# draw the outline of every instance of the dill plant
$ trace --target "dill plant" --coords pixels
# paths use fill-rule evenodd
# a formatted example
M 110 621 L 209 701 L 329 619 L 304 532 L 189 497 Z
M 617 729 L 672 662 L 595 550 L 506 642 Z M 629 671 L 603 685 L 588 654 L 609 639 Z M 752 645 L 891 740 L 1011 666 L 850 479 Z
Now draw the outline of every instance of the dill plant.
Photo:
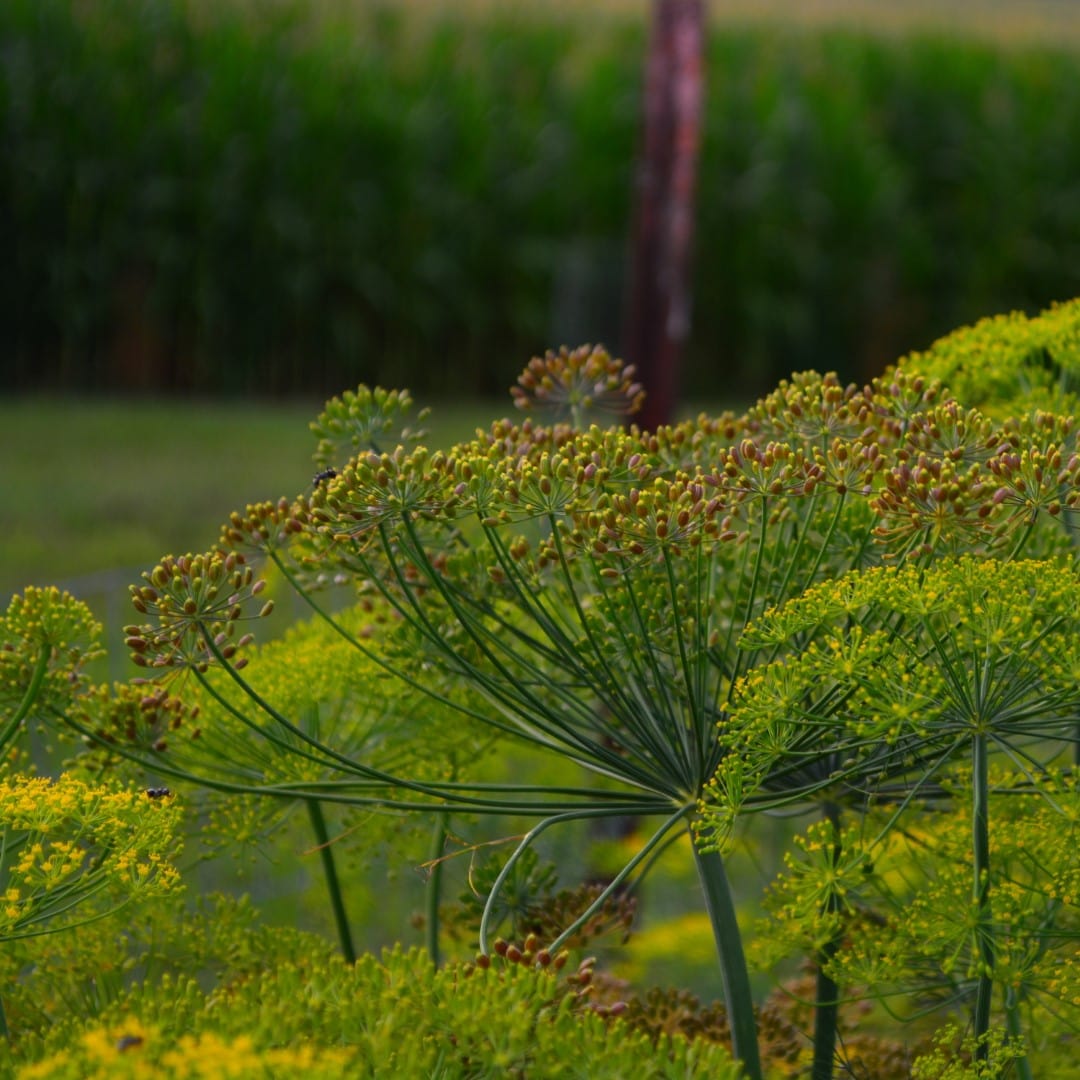
M 1080 706 L 1076 639 L 1080 586 L 1071 561 L 992 561 L 969 556 L 928 567 L 878 568 L 819 586 L 751 624 L 743 638 L 747 649 L 785 647 L 783 658 L 754 668 L 732 692 L 732 711 L 739 720 L 720 737 L 729 750 L 710 789 L 715 825 L 751 808 L 776 810 L 809 797 L 863 810 L 863 817 L 841 833 L 835 816 L 803 840 L 781 910 L 789 931 L 810 936 L 832 971 L 852 974 L 851 953 L 883 958 L 860 973 L 863 984 L 904 986 L 902 955 L 908 956 L 906 991 L 970 1004 L 978 1055 L 985 1056 L 995 993 L 1010 1036 L 1022 1038 L 1022 1012 L 1075 1010 L 1076 933 L 1069 872 L 1080 803 L 1068 768 Z M 888 890 L 884 930 L 867 921 L 865 905 L 886 880 L 893 832 L 932 831 L 916 855 L 908 888 Z M 775 780 L 784 763 L 817 756 L 829 751 L 832 769 Z M 965 808 L 966 844 L 957 840 L 956 803 Z M 992 807 L 1006 822 L 992 830 Z M 1021 1075 L 1031 1075 L 1022 1054 L 1018 1058 Z M 990 758 L 1002 762 L 995 776 Z
M 180 887 L 179 876 L 171 861 L 179 849 L 180 809 L 111 783 L 93 782 L 67 772 L 54 779 L 19 768 L 25 762 L 18 743 L 27 726 L 63 710 L 86 685 L 85 664 L 99 655 L 99 629 L 86 606 L 59 590 L 29 588 L 12 599 L 0 620 L 0 703 L 6 710 L 0 731 L 0 945 L 9 950 L 18 941 L 85 927 L 136 900 L 166 895 Z M 5 1014 L 0 1007 L 0 1032 L 9 1035 Z
M 320 440 L 314 490 L 232 514 L 216 551 L 163 560 L 131 594 L 144 622 L 128 628 L 128 644 L 147 672 L 146 700 L 168 708 L 174 733 L 164 740 L 116 739 L 90 717 L 66 714 L 79 731 L 163 772 L 238 793 L 435 815 L 437 839 L 447 814 L 528 815 L 536 820 L 494 881 L 479 925 L 479 964 L 490 964 L 490 923 L 502 887 L 544 832 L 571 822 L 626 815 L 658 820 L 653 833 L 586 910 L 529 956 L 547 966 L 620 887 L 644 874 L 668 842 L 690 830 L 704 900 L 716 939 L 734 1051 L 748 1078 L 763 1076 L 748 975 L 724 853 L 724 835 L 733 818 L 753 810 L 819 809 L 834 826 L 828 854 L 835 877 L 864 854 L 836 838 L 841 816 L 894 800 L 909 810 L 965 748 L 971 753 L 978 881 L 989 868 L 985 842 L 989 736 L 968 715 L 924 737 L 921 694 L 942 683 L 919 681 L 932 658 L 934 620 L 950 611 L 947 590 L 939 590 L 903 679 L 888 681 L 904 631 L 919 620 L 863 594 L 876 583 L 902 581 L 916 605 L 931 596 L 919 584 L 927 574 L 965 572 L 964 554 L 989 575 L 1020 556 L 1070 556 L 1079 464 L 1074 420 L 1038 412 L 1004 424 L 963 405 L 938 381 L 902 366 L 861 389 L 812 372 L 794 376 L 742 416 L 704 417 L 654 431 L 585 424 L 597 407 L 632 412 L 642 393 L 631 372 L 602 351 L 585 347 L 536 358 L 520 379 L 515 403 L 538 418 L 499 421 L 448 451 L 428 450 L 408 427 L 408 395 L 362 389 L 331 402 L 313 427 Z M 408 759 L 381 758 L 346 725 L 312 725 L 273 678 L 263 680 L 240 621 L 265 607 L 248 560 L 260 556 L 301 596 L 338 641 L 396 680 L 403 693 L 424 696 L 487 734 L 579 767 L 593 782 L 563 786 L 478 781 L 465 774 L 411 771 Z M 837 989 L 831 978 L 844 909 L 826 889 L 814 914 L 837 931 L 813 943 L 818 973 L 814 1076 L 831 1075 L 835 1056 Z M 847 718 L 847 705 L 870 697 L 852 679 L 867 664 L 883 675 L 900 734 L 870 724 L 839 735 L 817 716 Z M 809 628 L 781 629 L 818 604 L 818 625 L 834 628 L 837 648 L 809 653 L 835 664 L 821 708 L 804 680 Z M 981 967 L 976 977 L 976 1024 L 985 1030 L 995 932 L 988 890 L 974 904 Z M 231 729 L 208 755 L 193 745 L 207 735 L 182 704 L 191 684 Z M 937 657 L 955 682 L 979 671 L 978 637 L 962 635 Z M 356 589 L 361 613 L 335 611 L 324 591 L 335 582 Z M 1033 709 L 1030 730 L 1009 750 L 1026 762 L 1047 713 Z M 1022 692 L 1042 692 L 1013 654 Z M 1067 615 L 1041 641 L 1052 654 Z M 1057 563 L 1051 576 L 1070 580 L 1072 564 Z M 1072 686 L 1062 673 L 1062 713 Z M 1055 715 L 1053 738 L 1070 739 Z M 251 768 L 252 753 L 276 765 Z

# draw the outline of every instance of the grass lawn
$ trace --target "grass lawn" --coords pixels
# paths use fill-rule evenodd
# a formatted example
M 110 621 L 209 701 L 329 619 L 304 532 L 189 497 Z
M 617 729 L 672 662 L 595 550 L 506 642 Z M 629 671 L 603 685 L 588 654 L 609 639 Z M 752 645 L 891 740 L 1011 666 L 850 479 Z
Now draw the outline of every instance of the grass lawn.
M 252 502 L 295 495 L 311 483 L 314 440 L 307 426 L 322 408 L 322 402 L 261 403 L 23 398 L 0 401 L 0 473 L 4 478 L 4 498 L 0 506 L 0 593 L 4 597 L 27 584 L 62 584 L 75 577 L 113 568 L 150 568 L 163 554 L 205 550 L 215 542 L 219 526 L 231 511 Z M 433 445 L 467 436 L 480 423 L 486 424 L 500 405 L 474 402 L 441 404 L 428 427 Z

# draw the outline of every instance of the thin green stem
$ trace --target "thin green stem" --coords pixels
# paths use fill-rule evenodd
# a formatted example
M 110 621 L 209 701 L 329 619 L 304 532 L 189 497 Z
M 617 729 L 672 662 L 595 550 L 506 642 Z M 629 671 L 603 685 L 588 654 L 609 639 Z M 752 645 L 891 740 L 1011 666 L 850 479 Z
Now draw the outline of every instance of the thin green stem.
M 432 964 L 437 968 L 441 963 L 439 940 L 440 923 L 439 904 L 441 897 L 443 873 L 443 857 L 448 831 L 449 814 L 444 811 L 436 814 L 433 827 L 431 847 L 429 853 L 429 873 L 425 893 L 426 919 L 425 923 L 426 945 Z
M 665 841 L 671 829 L 690 812 L 690 807 L 684 807 L 679 810 L 664 823 L 601 892 L 587 909 L 550 944 L 549 949 L 554 954 L 583 926 L 601 909 L 611 895 L 615 893 L 635 870 L 644 862 L 651 867 L 651 857 L 665 846 Z
M 694 854 L 719 956 L 725 1001 L 732 1038 L 734 1056 L 743 1065 L 747 1080 L 763 1080 L 750 983 L 736 912 L 723 858 L 718 852 L 700 852 L 695 843 Z
M 402 514 L 401 520 L 410 544 L 409 553 L 424 571 L 433 588 L 447 604 L 455 618 L 493 668 L 494 674 L 489 676 L 475 663 L 467 663 L 463 672 L 470 681 L 515 713 L 523 723 L 522 733 L 549 748 L 556 744 L 564 755 L 573 757 L 587 768 L 651 789 L 653 778 L 600 742 L 587 738 L 575 724 L 567 722 L 565 714 L 555 714 L 529 686 L 541 686 L 558 694 L 566 712 L 580 711 L 586 725 L 592 720 L 588 701 L 577 693 L 570 693 L 546 672 L 532 665 L 527 656 L 508 650 L 503 639 L 469 615 L 459 598 L 432 564 L 418 537 L 414 523 L 408 514 Z M 411 612 L 398 608 L 437 647 L 456 663 L 464 663 L 460 654 L 447 644 L 416 598 L 395 558 L 384 526 L 379 525 L 380 540 L 394 576 L 408 601 Z M 518 667 L 517 672 L 508 667 L 502 656 L 508 656 Z M 529 680 L 522 680 L 522 669 L 528 672 Z M 544 740 L 537 738 L 535 732 L 542 732 Z
M 973 861 L 973 900 L 976 909 L 975 918 L 974 943 L 978 966 L 978 974 L 973 1022 L 976 1045 L 976 1060 L 986 1061 L 990 1052 L 986 1037 L 989 1030 L 995 956 L 992 921 L 989 825 L 988 741 L 985 733 L 979 732 L 974 735 L 972 753 L 973 793 L 972 841 Z
M 376 651 L 368 648 L 335 619 L 303 586 L 276 552 L 271 548 L 269 556 L 293 589 L 318 617 L 359 652 L 391 676 L 400 679 L 413 689 L 458 712 L 503 731 L 519 734 L 519 729 L 506 724 L 497 723 L 488 715 L 472 709 L 440 693 L 432 687 L 430 680 L 418 680 L 403 668 L 391 664 Z M 395 610 L 404 617 L 408 616 L 401 608 L 395 605 Z
M 304 799 L 307 808 L 313 831 L 315 835 L 322 864 L 325 880 L 343 957 L 348 964 L 355 965 L 356 957 L 331 844 L 321 806 L 317 799 Z
M 742 627 L 749 625 L 753 618 L 758 589 L 761 581 L 766 541 L 769 531 L 766 527 L 768 519 L 768 501 L 763 497 L 761 501 L 761 528 L 755 553 L 753 568 L 742 621 Z M 738 649 L 733 667 L 731 681 L 733 686 L 741 673 L 746 654 L 743 650 Z
M 17 732 L 21 724 L 40 692 L 52 652 L 52 645 L 43 645 L 26 691 L 17 708 L 0 731 L 0 751 L 4 748 Z
M 496 878 L 484 906 L 479 929 L 479 951 L 486 956 L 489 952 L 488 943 L 489 929 L 494 909 L 499 893 L 517 861 L 529 848 L 538 836 L 554 825 L 595 815 L 585 813 L 566 813 L 554 815 L 540 822 L 525 835 L 509 858 Z
M 702 774 L 703 763 L 698 752 L 702 744 L 699 733 L 703 726 L 713 727 L 706 722 L 700 700 L 695 692 L 696 688 L 684 635 L 682 614 L 679 610 L 679 592 L 669 550 L 665 546 L 662 550 L 680 663 L 688 701 L 689 722 L 694 737 L 692 741 L 677 713 L 674 718 L 676 727 L 682 742 L 690 771 L 688 778 L 692 780 L 693 790 L 709 779 Z

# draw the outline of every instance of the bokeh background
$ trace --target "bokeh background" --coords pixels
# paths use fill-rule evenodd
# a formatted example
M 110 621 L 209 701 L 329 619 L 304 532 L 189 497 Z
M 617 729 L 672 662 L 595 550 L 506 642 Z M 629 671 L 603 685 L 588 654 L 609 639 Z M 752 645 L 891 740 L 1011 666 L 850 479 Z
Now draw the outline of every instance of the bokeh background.
M 130 619 L 124 587 L 165 553 L 207 549 L 230 510 L 310 486 L 314 441 L 306 428 L 326 397 L 362 382 L 410 388 L 421 403 L 435 405 L 430 442 L 443 445 L 511 410 L 505 391 L 530 357 L 551 346 L 601 341 L 620 352 L 650 4 L 647 0 L 406 0 L 0 0 L 0 596 L 29 583 L 60 583 L 89 601 L 110 628 L 113 676 L 125 675 L 119 627 Z M 793 371 L 813 367 L 860 381 L 958 325 L 1007 309 L 1033 312 L 1080 293 L 1080 7 L 1071 0 L 801 0 L 717 0 L 707 5 L 706 95 L 697 189 L 692 328 L 682 364 L 683 409 L 743 405 Z M 709 928 L 692 903 L 685 850 L 669 873 L 677 888 L 648 898 L 654 920 L 633 955 L 652 977 L 691 985 L 690 959 Z M 409 910 L 357 869 L 352 901 L 365 921 Z M 257 865 L 243 882 L 262 903 L 282 893 L 281 876 Z M 745 849 L 766 881 L 777 860 L 771 833 Z M 295 896 L 305 895 L 307 870 L 297 870 Z
M 6 256 L 0 263 L 0 343 L 7 391 L 326 395 L 363 381 L 458 397 L 501 393 L 530 356 L 550 345 L 599 340 L 618 351 L 650 2 L 645 0 L 566 3 L 313 0 L 6 0 L 0 7 L 0 220 Z M 716 3 L 708 5 L 704 126 L 698 188 L 693 324 L 682 392 L 692 398 L 757 395 L 793 370 L 814 367 L 861 379 L 957 325 L 1000 310 L 1036 310 L 1080 291 L 1080 17 L 1069 0 L 1018 3 L 1001 0 Z

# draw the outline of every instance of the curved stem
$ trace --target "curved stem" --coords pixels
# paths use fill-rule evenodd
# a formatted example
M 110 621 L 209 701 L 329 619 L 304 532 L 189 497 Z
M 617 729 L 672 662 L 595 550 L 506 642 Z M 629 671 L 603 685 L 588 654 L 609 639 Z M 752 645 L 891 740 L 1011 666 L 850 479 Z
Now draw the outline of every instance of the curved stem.
M 356 956 L 349 927 L 332 849 L 322 809 L 318 801 L 313 799 L 304 799 L 317 842 L 332 910 L 343 956 L 348 964 L 353 965 L 356 961 Z
M 702 853 L 694 844 L 694 853 L 718 952 L 723 983 L 725 1001 L 732 1038 L 734 1055 L 745 1071 L 747 1080 L 762 1080 L 762 1074 L 750 983 L 733 899 L 722 855 L 716 852 Z
M 690 811 L 690 807 L 683 807 L 669 818 L 611 881 L 587 909 L 547 947 L 554 954 L 583 926 L 601 909 L 611 895 L 615 893 L 638 866 L 647 860 L 663 845 L 668 833 Z
M 44 680 L 52 650 L 52 645 L 43 645 L 36 664 L 32 673 L 30 682 L 24 695 L 15 711 L 0 731 L 0 750 L 2 750 L 18 731 L 20 725 L 38 696 Z
M 766 541 L 769 531 L 766 527 L 768 519 L 768 508 L 767 499 L 761 498 L 761 528 L 755 553 L 753 568 L 742 621 L 742 627 L 749 625 L 753 618 L 758 589 L 761 581 Z M 740 675 L 746 659 L 746 652 L 738 647 L 736 641 L 736 652 L 730 681 L 733 686 Z
M 489 953 L 487 940 L 492 913 L 499 893 L 517 861 L 539 835 L 555 824 L 591 816 L 587 813 L 566 813 L 554 815 L 540 822 L 525 835 L 507 861 L 494 882 L 483 909 L 479 931 L 479 952 L 485 955 Z
M 435 815 L 429 859 L 430 869 L 425 892 L 426 914 L 425 930 L 427 950 L 433 965 L 438 969 L 440 962 L 439 931 L 440 927 L 439 910 L 443 872 L 443 855 L 448 832 L 449 813 L 443 811 Z

